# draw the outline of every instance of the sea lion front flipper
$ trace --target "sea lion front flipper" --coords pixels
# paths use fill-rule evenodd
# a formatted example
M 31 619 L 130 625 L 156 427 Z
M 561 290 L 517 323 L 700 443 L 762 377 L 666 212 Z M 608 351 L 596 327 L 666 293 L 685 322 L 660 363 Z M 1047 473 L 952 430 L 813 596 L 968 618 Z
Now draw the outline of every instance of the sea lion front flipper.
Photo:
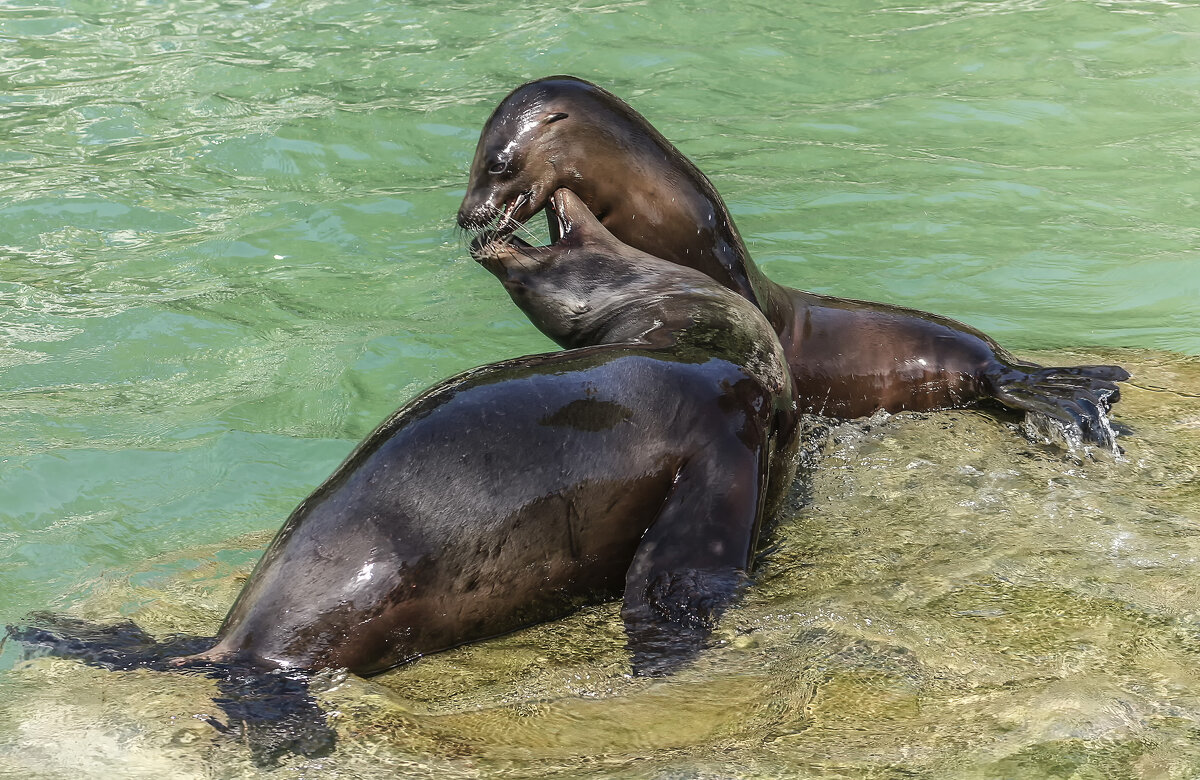
M 702 649 L 718 618 L 746 581 L 763 511 L 766 477 L 761 450 L 749 449 L 741 443 L 727 447 L 720 458 L 700 455 L 681 467 L 671 491 L 653 524 L 644 534 L 627 574 L 622 611 L 635 674 L 655 676 L 668 673 Z M 720 451 L 724 445 L 712 445 L 710 452 Z
M 1027 414 L 1027 421 L 1036 429 L 1046 432 L 1048 420 L 1069 447 L 1088 442 L 1117 452 L 1116 437 L 1108 417 L 1111 405 L 1120 399 L 1120 391 L 1117 382 L 1128 380 L 1131 374 L 1121 367 L 1108 365 L 1061 367 L 1044 367 L 1031 364 L 1005 365 L 984 374 L 995 401 Z

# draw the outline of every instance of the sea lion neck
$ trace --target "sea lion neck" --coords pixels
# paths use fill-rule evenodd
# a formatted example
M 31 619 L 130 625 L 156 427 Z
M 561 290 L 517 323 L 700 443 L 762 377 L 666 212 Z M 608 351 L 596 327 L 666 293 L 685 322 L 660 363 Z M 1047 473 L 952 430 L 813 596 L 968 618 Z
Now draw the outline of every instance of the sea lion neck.
M 560 108 L 574 119 L 587 118 L 572 128 L 580 151 L 558 162 L 561 183 L 577 192 L 617 239 L 652 255 L 702 272 L 761 307 L 774 325 L 782 316 L 773 311 L 778 297 L 773 284 L 760 272 L 750 256 L 722 198 L 705 175 L 639 113 L 615 95 L 581 80 L 556 77 L 546 81 L 570 92 L 569 100 L 560 95 L 546 99 L 547 110 Z

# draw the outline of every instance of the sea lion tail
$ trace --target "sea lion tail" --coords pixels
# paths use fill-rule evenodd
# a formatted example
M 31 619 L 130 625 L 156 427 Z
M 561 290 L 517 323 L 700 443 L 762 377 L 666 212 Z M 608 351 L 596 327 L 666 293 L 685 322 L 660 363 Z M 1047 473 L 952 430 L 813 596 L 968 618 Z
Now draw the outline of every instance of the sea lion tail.
M 1026 413 L 1025 433 L 1032 438 L 1046 438 L 1057 441 L 1074 450 L 1086 443 L 1095 444 L 1114 453 L 1120 452 L 1109 416 L 1112 404 L 1120 400 L 1120 389 L 1116 383 L 1130 379 L 1130 373 L 1119 366 L 1105 365 L 1062 367 L 1045 367 L 1033 365 L 1006 366 L 987 375 L 994 398 L 1006 406 Z
M 0 646 L 10 638 L 23 645 L 25 658 L 48 655 L 76 660 L 110 670 L 145 669 L 202 674 L 214 679 L 222 695 L 213 699 L 227 716 L 227 725 L 208 717 L 208 722 L 221 733 L 230 734 L 249 746 L 253 759 L 259 766 L 273 766 L 284 753 L 295 752 L 309 757 L 329 754 L 336 743 L 335 734 L 308 688 L 309 674 L 299 670 L 267 669 L 247 663 L 219 663 L 201 660 L 189 661 L 179 657 L 193 655 L 214 645 L 215 638 L 179 635 L 157 641 L 130 620 L 109 625 L 48 613 L 30 614 L 28 626 L 9 626 Z

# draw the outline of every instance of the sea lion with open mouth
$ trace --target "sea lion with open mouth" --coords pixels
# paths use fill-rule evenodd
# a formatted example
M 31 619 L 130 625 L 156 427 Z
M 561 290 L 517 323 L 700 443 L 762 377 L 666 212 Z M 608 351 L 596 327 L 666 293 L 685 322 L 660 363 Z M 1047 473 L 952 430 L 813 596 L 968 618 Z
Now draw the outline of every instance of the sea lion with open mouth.
M 1030 415 L 1035 422 L 1054 421 L 1069 444 L 1085 441 L 1115 449 L 1115 436 L 1106 413 L 1120 395 L 1116 382 L 1130 378 L 1128 372 L 1117 366 L 1044 367 L 1015 359 L 981 332 L 945 317 L 905 308 L 820 295 L 784 287 L 767 279 L 752 261 L 723 202 L 708 179 L 634 109 L 598 86 L 569 76 L 555 76 L 523 84 L 504 99 L 488 119 L 478 143 L 465 196 L 456 220 L 465 229 L 510 232 L 541 210 L 557 187 L 570 187 L 618 239 L 653 256 L 701 271 L 758 305 L 771 323 L 786 353 L 802 410 L 850 419 L 875 412 L 951 408 L 988 400 Z
M 564 616 L 579 605 L 623 595 L 622 611 L 635 672 L 659 674 L 701 649 L 715 619 L 747 580 L 762 520 L 778 504 L 794 476 L 798 414 L 785 358 L 767 321 L 751 303 L 698 272 L 650 257 L 615 240 L 574 195 L 564 190 L 552 198 L 558 240 L 548 247 L 531 247 L 512 237 L 480 236 L 471 253 L 504 283 L 514 299 L 545 332 L 574 349 L 492 363 L 445 380 L 409 402 L 365 439 L 329 478 L 295 509 L 258 563 L 215 638 L 179 637 L 159 643 L 129 623 L 108 627 L 52 617 L 9 633 L 29 647 L 114 668 L 179 669 L 217 677 L 225 697 L 217 700 L 265 762 L 287 749 L 313 754 L 328 750 L 333 738 L 306 690 L 306 673 L 339 666 L 367 676 L 429 654 Z

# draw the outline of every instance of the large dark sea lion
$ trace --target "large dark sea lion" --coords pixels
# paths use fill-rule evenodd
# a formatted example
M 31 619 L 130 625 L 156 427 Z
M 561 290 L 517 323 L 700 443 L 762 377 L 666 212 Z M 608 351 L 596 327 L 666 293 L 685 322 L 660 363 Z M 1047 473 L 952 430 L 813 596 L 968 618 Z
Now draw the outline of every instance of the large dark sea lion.
M 182 638 L 158 644 L 131 625 L 103 629 L 64 621 L 9 631 L 28 644 L 113 667 L 192 668 L 222 679 L 230 720 L 262 725 L 278 717 L 262 704 L 304 693 L 303 678 L 288 673 L 342 667 L 366 676 L 428 654 L 563 616 L 580 605 L 621 595 L 635 671 L 653 673 L 668 669 L 701 647 L 714 620 L 748 575 L 761 521 L 794 477 L 798 414 L 785 358 L 767 321 L 749 302 L 698 272 L 654 258 L 617 242 L 574 195 L 563 190 L 551 202 L 559 240 L 542 249 L 503 240 L 476 242 L 472 254 L 502 280 L 514 299 L 543 331 L 576 349 L 498 362 L 449 378 L 412 400 L 366 438 L 324 484 L 295 509 L 264 554 L 214 639 Z M 327 748 L 329 734 L 293 720 L 262 752 Z
M 524 84 L 505 98 L 487 121 L 477 147 L 458 221 L 466 229 L 511 231 L 541 210 L 550 194 L 562 186 L 574 190 L 617 238 L 654 256 L 701 271 L 755 303 L 769 319 L 787 354 L 802 410 L 840 417 L 858 417 L 878 411 L 928 410 L 961 406 L 988 399 L 1043 420 L 1048 417 L 1073 445 L 1080 439 L 1115 448 L 1107 410 L 1120 397 L 1116 382 L 1130 377 L 1118 366 L 1044 367 L 1014 359 L 984 333 L 944 317 L 890 305 L 837 298 L 786 288 L 767 279 L 752 261 L 723 202 L 708 179 L 636 111 L 607 91 L 574 77 L 556 76 Z

